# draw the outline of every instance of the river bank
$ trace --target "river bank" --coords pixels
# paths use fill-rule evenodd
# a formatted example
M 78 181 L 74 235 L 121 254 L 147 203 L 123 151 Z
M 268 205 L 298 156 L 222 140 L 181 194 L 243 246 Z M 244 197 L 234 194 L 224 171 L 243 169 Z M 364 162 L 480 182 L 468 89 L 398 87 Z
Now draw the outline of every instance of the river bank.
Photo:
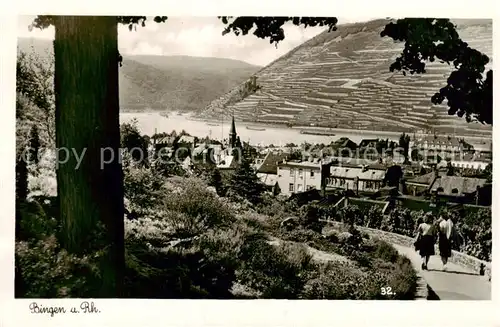
M 387 139 L 398 142 L 401 133 L 399 132 L 343 129 L 339 128 L 323 128 L 315 126 L 298 126 L 288 127 L 284 124 L 263 124 L 248 122 L 242 122 L 235 120 L 237 133 L 242 141 L 249 142 L 254 145 L 268 145 L 272 144 L 276 146 L 284 145 L 290 143 L 323 143 L 327 144 L 342 137 L 347 137 L 357 143 L 366 138 L 378 138 Z M 174 130 L 178 132 L 184 130 L 194 136 L 201 137 L 209 137 L 220 140 L 228 138 L 231 124 L 231 120 L 201 119 L 195 118 L 187 113 L 170 112 L 168 117 L 161 116 L 160 111 L 148 111 L 146 112 L 121 112 L 120 117 L 121 122 L 129 121 L 135 118 L 138 122 L 139 127 L 142 133 L 149 135 L 162 132 L 170 132 Z M 480 143 L 485 140 L 491 142 L 491 138 L 479 136 L 465 136 L 466 140 L 471 143 Z M 302 134 L 300 132 L 305 130 L 312 131 L 324 130 L 326 132 L 335 134 L 334 136 L 328 135 Z M 422 136 L 425 134 L 414 134 L 417 136 Z

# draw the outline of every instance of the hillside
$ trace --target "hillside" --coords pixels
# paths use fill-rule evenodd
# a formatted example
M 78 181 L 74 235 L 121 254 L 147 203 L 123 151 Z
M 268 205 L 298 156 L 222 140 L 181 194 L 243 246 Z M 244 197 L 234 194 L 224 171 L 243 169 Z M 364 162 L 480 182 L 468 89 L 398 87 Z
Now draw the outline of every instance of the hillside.
M 490 134 L 491 127 L 474 123 L 466 124 L 465 119 L 447 115 L 446 106 L 434 106 L 429 98 L 444 85 L 451 69 L 447 64 L 436 62 L 427 64 L 427 74 L 404 77 L 401 72 L 390 73 L 389 66 L 402 50 L 402 43 L 396 43 L 390 38 L 381 38 L 380 33 L 388 21 L 384 19 L 360 23 L 339 25 L 337 31 L 321 33 L 268 65 L 256 74 L 260 90 L 242 100 L 235 103 L 234 99 L 238 97 L 238 87 L 212 102 L 201 114 L 200 118 L 212 118 L 234 114 L 239 121 L 307 126 L 311 125 L 335 128 L 365 129 L 391 131 L 427 130 L 432 129 L 439 133 L 476 134 Z M 492 59 L 492 20 L 455 20 L 462 38 L 475 48 L 490 56 L 490 67 Z
M 120 94 L 120 105 L 122 109 L 141 111 L 145 109 L 183 111 L 200 111 L 214 99 L 222 95 L 247 79 L 260 68 L 241 61 L 221 58 L 207 58 L 183 56 L 142 56 L 124 56 L 123 65 L 119 70 Z M 34 51 L 39 54 L 44 56 L 52 53 L 52 41 L 30 38 L 19 38 L 18 43 L 18 48 L 23 51 L 28 52 Z

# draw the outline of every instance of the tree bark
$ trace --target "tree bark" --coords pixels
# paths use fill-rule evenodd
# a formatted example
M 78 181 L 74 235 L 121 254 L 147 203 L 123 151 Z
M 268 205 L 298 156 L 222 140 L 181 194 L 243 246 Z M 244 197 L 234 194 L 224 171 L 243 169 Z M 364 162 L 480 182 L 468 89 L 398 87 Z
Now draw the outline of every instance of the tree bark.
M 119 158 L 120 132 L 119 123 L 118 72 L 117 17 L 73 16 L 58 16 L 55 21 L 55 39 L 54 43 L 55 71 L 54 81 L 56 110 L 56 146 L 59 152 L 59 160 L 57 174 L 57 183 L 60 214 L 64 232 L 63 246 L 72 253 L 84 253 L 99 248 L 106 247 L 106 254 L 100 262 L 102 280 L 94 297 L 119 297 L 122 293 L 122 287 L 124 264 L 124 226 L 123 173 Z M 101 225 L 103 231 L 100 236 L 96 235 Z M 109 162 L 111 152 L 115 157 Z M 108 155 L 101 156 L 102 151 Z

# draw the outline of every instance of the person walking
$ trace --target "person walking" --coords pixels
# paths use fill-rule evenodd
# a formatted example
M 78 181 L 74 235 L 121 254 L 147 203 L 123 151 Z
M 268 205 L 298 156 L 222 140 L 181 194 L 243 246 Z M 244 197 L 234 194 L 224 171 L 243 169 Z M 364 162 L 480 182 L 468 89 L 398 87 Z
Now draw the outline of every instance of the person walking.
M 423 270 L 427 270 L 429 260 L 431 255 L 435 255 L 435 251 L 434 247 L 435 241 L 435 229 L 432 223 L 432 214 L 427 213 L 424 218 L 422 223 L 417 227 L 417 233 L 414 245 L 416 250 L 417 250 L 422 258 L 422 264 L 421 266 Z
M 451 257 L 451 249 L 452 251 L 451 243 L 451 239 L 454 227 L 453 223 L 450 216 L 444 213 L 438 221 L 439 247 L 439 252 L 443 266 L 443 271 L 446 271 L 448 259 Z

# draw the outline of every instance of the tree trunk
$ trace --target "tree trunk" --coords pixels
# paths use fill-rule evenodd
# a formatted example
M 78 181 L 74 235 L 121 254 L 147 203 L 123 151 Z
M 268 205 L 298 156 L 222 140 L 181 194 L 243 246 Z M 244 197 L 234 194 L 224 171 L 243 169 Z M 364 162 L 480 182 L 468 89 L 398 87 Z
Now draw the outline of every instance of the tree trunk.
M 56 17 L 54 49 L 55 62 L 56 146 L 59 150 L 59 164 L 57 172 L 57 183 L 60 214 L 64 231 L 63 245 L 69 252 L 82 253 L 106 247 L 106 254 L 101 261 L 102 284 L 98 286 L 99 292 L 91 297 L 119 297 L 122 293 L 122 275 L 124 268 L 124 227 L 123 174 L 119 158 L 120 132 L 119 123 L 118 72 L 117 17 L 68 16 Z M 99 225 L 103 228 L 98 236 Z M 115 158 L 110 159 L 112 153 Z

